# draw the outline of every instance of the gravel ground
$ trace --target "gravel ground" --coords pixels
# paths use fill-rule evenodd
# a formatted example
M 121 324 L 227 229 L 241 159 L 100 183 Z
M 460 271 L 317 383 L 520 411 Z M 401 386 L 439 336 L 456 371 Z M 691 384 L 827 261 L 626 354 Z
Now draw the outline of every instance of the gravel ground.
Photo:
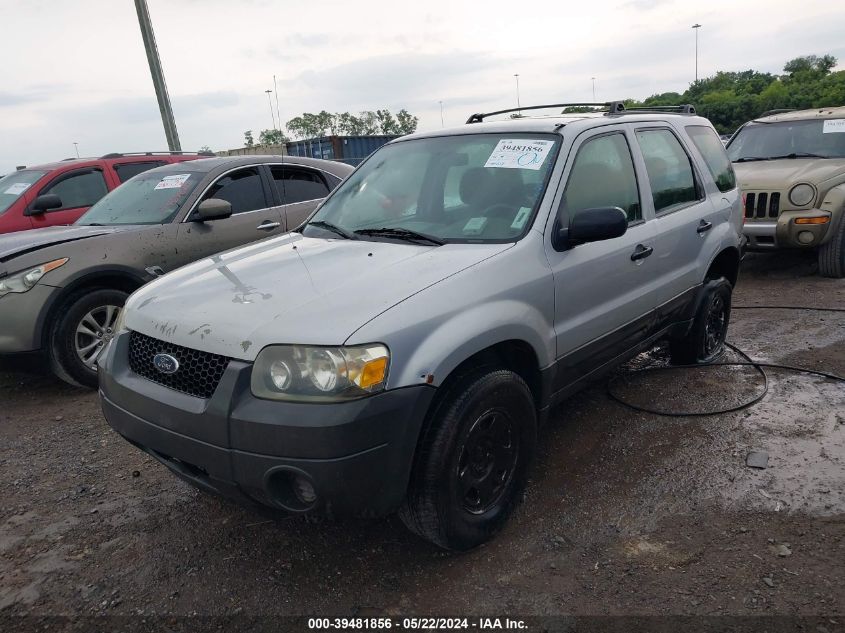
M 387 614 L 639 615 L 824 616 L 808 630 L 841 631 L 845 605 L 845 397 L 843 384 L 812 376 L 770 369 L 768 394 L 753 408 L 719 416 L 665 417 L 630 410 L 610 399 L 602 382 L 559 407 L 543 434 L 542 453 L 522 503 L 502 533 L 491 543 L 465 555 L 446 554 L 408 534 L 396 519 L 333 522 L 301 518 L 273 521 L 194 490 L 108 429 L 94 394 L 66 386 L 42 371 L 36 359 L 5 359 L 0 366 L 0 612 L 3 616 L 190 615 L 288 615 L 353 616 Z M 845 313 L 792 310 L 738 309 L 734 312 L 729 340 L 758 360 L 799 365 L 845 375 Z M 623 377 L 614 385 L 615 393 L 641 405 L 671 410 L 722 407 L 756 395 L 763 382 L 752 367 L 725 367 L 687 372 L 655 372 Z M 845 308 L 845 282 L 815 277 L 812 255 L 749 255 L 734 298 L 735 306 L 782 305 Z M 768 454 L 766 469 L 749 469 L 745 460 L 752 450 Z M 658 349 L 632 365 L 661 360 Z

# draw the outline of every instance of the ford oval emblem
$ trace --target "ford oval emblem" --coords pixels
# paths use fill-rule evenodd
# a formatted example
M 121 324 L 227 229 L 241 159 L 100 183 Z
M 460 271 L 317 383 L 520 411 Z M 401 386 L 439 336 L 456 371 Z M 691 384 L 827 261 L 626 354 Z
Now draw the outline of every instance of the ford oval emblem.
M 164 353 L 157 353 L 153 359 L 153 364 L 158 371 L 166 375 L 174 374 L 180 367 L 179 361 L 172 355 Z

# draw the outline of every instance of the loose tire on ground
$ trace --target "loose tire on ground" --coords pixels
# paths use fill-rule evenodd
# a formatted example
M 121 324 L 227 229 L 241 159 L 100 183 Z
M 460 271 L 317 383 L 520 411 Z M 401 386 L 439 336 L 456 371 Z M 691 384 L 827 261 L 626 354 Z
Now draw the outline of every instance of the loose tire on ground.
M 835 225 L 830 228 L 832 234 L 829 240 L 818 249 L 818 256 L 819 272 L 822 276 L 834 278 L 841 278 L 845 277 L 845 210 L 842 210 L 835 219 Z
M 97 387 L 97 376 L 96 365 L 92 368 L 86 365 L 78 354 L 78 348 L 84 349 L 91 343 L 96 343 L 90 351 L 102 350 L 113 333 L 113 326 L 117 316 L 109 307 L 122 309 L 128 296 L 126 292 L 113 289 L 88 289 L 72 295 L 60 307 L 49 334 L 48 351 L 52 370 L 61 379 L 73 385 L 93 388 Z M 92 314 L 96 323 L 101 326 L 102 339 L 97 338 L 99 330 L 89 322 Z M 88 324 L 85 330 L 90 330 L 94 336 L 78 331 L 83 324 L 83 318 Z M 103 345 L 95 345 L 100 341 Z
M 702 288 L 703 296 L 691 328 L 685 338 L 670 341 L 670 351 L 672 363 L 678 365 L 704 364 L 712 362 L 724 353 L 726 336 L 730 318 L 732 287 L 728 279 L 720 278 L 707 280 Z
M 520 376 L 508 370 L 487 368 L 473 372 L 457 380 L 439 397 L 417 452 L 407 498 L 400 512 L 401 519 L 409 529 L 421 537 L 449 550 L 461 551 L 473 548 L 488 540 L 501 526 L 509 515 L 523 487 L 536 447 L 537 421 L 535 405 L 530 389 Z

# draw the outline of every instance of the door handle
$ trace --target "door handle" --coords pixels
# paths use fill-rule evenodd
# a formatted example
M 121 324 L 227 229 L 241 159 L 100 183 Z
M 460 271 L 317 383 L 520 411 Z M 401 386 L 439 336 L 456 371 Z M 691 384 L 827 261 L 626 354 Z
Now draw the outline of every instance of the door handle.
M 257 230 L 269 231 L 278 228 L 282 224 L 279 222 L 265 221 L 256 227 Z
M 696 230 L 698 234 L 702 234 L 711 229 L 713 225 L 712 222 L 707 221 L 702 219 L 699 224 Z
M 632 261 L 636 261 L 645 259 L 653 253 L 653 247 L 638 244 L 635 249 L 635 251 L 631 254 L 630 258 Z

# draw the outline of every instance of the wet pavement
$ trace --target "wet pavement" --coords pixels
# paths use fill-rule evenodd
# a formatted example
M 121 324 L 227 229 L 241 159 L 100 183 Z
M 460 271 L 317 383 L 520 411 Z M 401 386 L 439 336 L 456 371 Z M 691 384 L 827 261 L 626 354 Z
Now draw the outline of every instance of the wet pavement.
M 451 614 L 824 615 L 827 631 L 841 630 L 845 594 L 845 386 L 814 375 L 767 368 L 768 393 L 753 407 L 722 415 L 667 417 L 632 410 L 611 399 L 603 381 L 561 405 L 543 432 L 541 456 L 521 504 L 501 534 L 489 544 L 463 556 L 442 552 L 408 534 L 397 519 L 334 522 L 299 518 L 276 522 L 196 491 L 107 429 L 94 394 L 67 387 L 39 369 L 36 359 L 0 364 L 0 613 L 68 615 L 123 614 L 308 614 L 312 615 Z M 832 311 L 736 309 L 728 340 L 757 360 L 796 365 L 845 375 L 845 313 Z M 732 406 L 756 397 L 765 384 L 752 366 L 623 374 L 612 386 L 616 395 L 646 408 L 703 412 Z M 845 308 L 845 281 L 815 277 L 813 258 L 802 254 L 751 255 L 744 263 L 734 304 Z M 658 349 L 632 362 L 633 369 L 663 362 L 665 354 Z M 749 453 L 766 454 L 765 469 L 747 466 Z

